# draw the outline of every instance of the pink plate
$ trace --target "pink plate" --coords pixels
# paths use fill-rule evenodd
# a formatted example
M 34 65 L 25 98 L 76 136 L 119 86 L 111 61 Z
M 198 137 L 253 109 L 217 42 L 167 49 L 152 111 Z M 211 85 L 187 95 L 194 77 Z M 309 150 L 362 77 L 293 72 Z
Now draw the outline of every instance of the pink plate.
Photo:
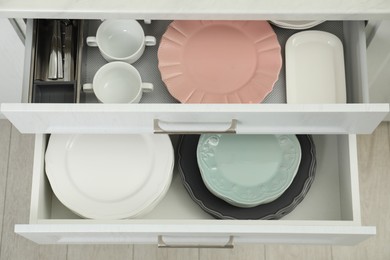
M 163 80 L 172 96 L 183 103 L 260 103 L 272 90 L 275 82 L 277 81 L 282 64 L 281 49 L 275 33 L 267 21 L 174 21 L 169 26 L 162 38 L 158 52 L 159 67 Z

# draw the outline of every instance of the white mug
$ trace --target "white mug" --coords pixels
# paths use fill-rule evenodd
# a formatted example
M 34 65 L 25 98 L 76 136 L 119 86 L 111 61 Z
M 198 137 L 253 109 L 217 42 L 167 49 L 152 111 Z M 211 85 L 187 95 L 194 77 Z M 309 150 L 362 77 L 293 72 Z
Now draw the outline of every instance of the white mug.
M 94 92 L 97 98 L 103 103 L 139 103 L 143 92 L 149 92 L 153 91 L 153 84 L 149 83 L 143 83 L 140 75 L 137 69 L 128 63 L 116 61 L 118 62 L 114 62 L 108 63 L 101 67 L 96 73 L 93 79 L 93 83 L 87 83 L 83 85 L 83 92 Z
M 145 49 L 145 46 L 152 46 L 156 45 L 156 38 L 152 36 L 145 36 L 144 32 L 140 24 L 135 20 L 104 20 L 97 30 L 96 37 L 92 36 L 87 37 L 86 42 L 88 46 L 94 47 L 98 47 L 102 55 L 108 62 L 115 61 L 123 61 L 131 64 L 138 60 L 142 55 Z

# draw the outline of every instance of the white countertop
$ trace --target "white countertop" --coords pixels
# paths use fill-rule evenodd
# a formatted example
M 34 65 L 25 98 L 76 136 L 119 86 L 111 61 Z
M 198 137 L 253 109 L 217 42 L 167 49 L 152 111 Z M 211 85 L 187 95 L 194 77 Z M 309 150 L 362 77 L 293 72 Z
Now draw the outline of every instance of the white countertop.
M 0 17 L 17 18 L 72 18 L 97 19 L 120 18 L 149 19 L 246 19 L 313 20 L 353 20 L 374 19 L 381 20 L 390 19 L 390 0 L 0 0 Z

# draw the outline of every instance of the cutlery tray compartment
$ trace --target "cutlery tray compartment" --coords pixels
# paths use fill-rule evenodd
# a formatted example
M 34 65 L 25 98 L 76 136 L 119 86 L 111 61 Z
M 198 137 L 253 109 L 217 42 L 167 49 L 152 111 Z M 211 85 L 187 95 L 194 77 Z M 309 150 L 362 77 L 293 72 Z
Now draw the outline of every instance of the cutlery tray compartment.
M 317 167 L 314 181 L 310 190 L 302 202 L 289 214 L 279 220 L 221 220 L 215 219 L 203 211 L 190 197 L 183 185 L 175 166 L 173 182 L 166 196 L 157 206 L 154 210 L 142 218 L 117 220 L 101 220 L 83 219 L 78 216 L 62 205 L 53 193 L 45 173 L 44 160 L 45 151 L 49 135 L 37 134 L 36 138 L 30 216 L 30 224 L 16 226 L 16 232 L 40 243 L 72 243 L 67 236 L 76 237 L 80 227 L 89 230 L 90 234 L 80 240 L 74 239 L 74 243 L 93 243 L 97 241 L 101 243 L 155 243 L 158 235 L 186 233 L 189 237 L 199 232 L 206 236 L 240 233 L 238 241 L 288 242 L 288 238 L 277 240 L 269 239 L 266 229 L 271 228 L 281 229 L 288 232 L 301 234 L 315 230 L 314 234 L 310 234 L 313 240 L 307 239 L 300 242 L 319 243 L 337 243 L 341 241 L 321 239 L 316 240 L 317 235 L 321 237 L 320 233 L 343 233 L 347 227 L 362 228 L 361 233 L 366 235 L 374 233 L 373 229 L 365 230 L 361 225 L 357 164 L 356 135 L 321 135 L 313 136 L 316 149 Z M 122 231 L 117 230 L 115 226 L 123 227 Z M 333 229 L 336 225 L 340 229 Z M 241 231 L 236 231 L 239 226 Z
M 29 102 L 34 103 L 75 103 L 77 98 L 77 86 L 76 82 L 77 60 L 77 46 L 79 35 L 79 21 L 73 20 L 49 20 L 43 19 L 34 21 L 33 36 L 33 45 L 31 53 L 32 58 L 31 62 L 32 66 L 30 72 Z M 57 25 L 57 29 L 53 28 Z
M 76 95 L 76 81 L 61 82 L 61 81 L 56 82 L 38 81 L 33 84 L 32 103 L 74 103 Z

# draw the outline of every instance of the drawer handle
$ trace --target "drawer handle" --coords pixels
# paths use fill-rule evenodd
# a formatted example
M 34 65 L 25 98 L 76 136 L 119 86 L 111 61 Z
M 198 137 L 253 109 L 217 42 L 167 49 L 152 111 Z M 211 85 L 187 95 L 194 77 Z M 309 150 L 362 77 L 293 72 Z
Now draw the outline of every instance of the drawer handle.
M 184 244 L 172 244 L 170 245 L 165 242 L 162 235 L 159 235 L 158 238 L 158 248 L 210 248 L 229 249 L 234 249 L 233 236 L 229 236 L 229 239 L 227 243 L 223 245 L 207 245 L 209 244 L 204 245 L 200 245 Z
M 211 130 L 204 130 L 196 131 L 192 130 L 186 131 L 187 130 L 181 131 L 183 130 L 178 131 L 172 130 L 174 131 L 168 130 L 170 131 L 163 129 L 160 125 L 160 120 L 158 119 L 154 119 L 154 133 L 157 134 L 191 134 L 210 133 L 225 133 L 236 134 L 237 122 L 239 121 L 236 119 L 232 119 L 229 127 L 225 130 L 219 130 L 215 131 Z

